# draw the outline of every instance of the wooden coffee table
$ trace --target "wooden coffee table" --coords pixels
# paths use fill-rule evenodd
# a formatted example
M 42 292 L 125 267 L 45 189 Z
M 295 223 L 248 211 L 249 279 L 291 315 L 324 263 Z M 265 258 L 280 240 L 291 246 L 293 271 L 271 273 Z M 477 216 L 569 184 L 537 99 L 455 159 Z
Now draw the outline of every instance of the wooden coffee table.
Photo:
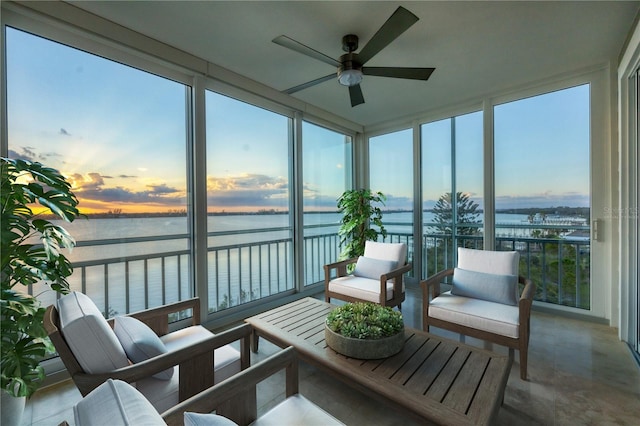
M 511 358 L 406 327 L 406 344 L 401 352 L 389 358 L 378 360 L 361 360 L 346 357 L 335 352 L 326 345 L 324 337 L 324 324 L 327 315 L 335 306 L 313 298 L 305 298 L 246 319 L 253 326 L 252 349 L 255 353 L 258 348 L 258 338 L 261 336 L 281 347 L 293 346 L 303 360 L 322 369 L 338 379 L 366 394 L 388 400 L 401 411 L 439 424 L 458 425 L 483 425 L 493 423 L 501 405 L 511 365 Z

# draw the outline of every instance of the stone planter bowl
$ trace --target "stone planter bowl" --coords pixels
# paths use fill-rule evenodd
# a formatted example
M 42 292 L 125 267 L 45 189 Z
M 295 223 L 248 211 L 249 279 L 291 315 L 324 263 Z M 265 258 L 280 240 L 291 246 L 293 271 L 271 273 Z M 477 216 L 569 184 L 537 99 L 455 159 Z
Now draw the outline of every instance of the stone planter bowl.
M 331 330 L 325 323 L 325 341 L 330 348 L 339 353 L 352 358 L 361 359 L 380 359 L 389 357 L 396 354 L 402 350 L 405 342 L 404 330 L 394 335 L 378 339 L 358 339 L 343 336 Z

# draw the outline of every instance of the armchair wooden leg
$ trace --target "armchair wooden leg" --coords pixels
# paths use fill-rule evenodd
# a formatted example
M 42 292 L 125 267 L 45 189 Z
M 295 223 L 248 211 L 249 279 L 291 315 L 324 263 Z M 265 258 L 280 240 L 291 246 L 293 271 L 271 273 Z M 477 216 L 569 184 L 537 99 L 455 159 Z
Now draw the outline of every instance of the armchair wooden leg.
M 527 380 L 527 368 L 528 348 L 527 346 L 525 342 L 525 344 L 521 346 L 519 350 L 520 354 L 520 376 L 522 380 Z

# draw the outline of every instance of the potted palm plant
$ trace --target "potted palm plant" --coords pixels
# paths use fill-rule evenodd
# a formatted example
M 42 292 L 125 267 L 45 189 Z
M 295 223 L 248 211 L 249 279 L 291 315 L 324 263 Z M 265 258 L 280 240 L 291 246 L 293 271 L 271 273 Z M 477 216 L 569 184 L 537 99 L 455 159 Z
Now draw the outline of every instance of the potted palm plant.
M 388 234 L 382 223 L 382 212 L 379 206 L 374 203 L 384 204 L 386 197 L 380 192 L 374 192 L 369 189 L 346 190 L 338 199 L 337 204 L 338 209 L 343 215 L 338 232 L 341 238 L 340 243 L 343 248 L 341 254 L 341 259 L 348 259 L 357 257 L 363 255 L 366 240 L 376 241 L 380 235 L 385 239 Z
M 44 370 L 39 364 L 49 350 L 53 351 L 43 324 L 44 308 L 36 297 L 28 293 L 28 285 L 43 282 L 56 292 L 65 293 L 70 289 L 66 278 L 72 274 L 71 264 L 61 251 L 73 247 L 76 243 L 66 230 L 46 219 L 44 212 L 69 222 L 79 216 L 78 201 L 64 177 L 56 170 L 35 162 L 17 159 L 0 158 L 1 176 L 0 200 L 1 210 L 0 224 L 1 238 L 0 252 L 1 262 L 1 298 L 0 311 L 1 351 L 0 362 L 2 406 L 1 425 L 20 424 L 25 400 L 35 392 L 44 377 Z M 16 406 L 17 413 L 11 413 L 10 406 Z
M 365 302 L 357 302 L 346 304 L 333 309 L 327 317 L 325 325 L 325 340 L 328 346 L 337 352 L 350 357 L 360 359 L 379 359 L 391 356 L 399 352 L 403 347 L 405 343 L 403 318 L 401 312 L 377 304 Z

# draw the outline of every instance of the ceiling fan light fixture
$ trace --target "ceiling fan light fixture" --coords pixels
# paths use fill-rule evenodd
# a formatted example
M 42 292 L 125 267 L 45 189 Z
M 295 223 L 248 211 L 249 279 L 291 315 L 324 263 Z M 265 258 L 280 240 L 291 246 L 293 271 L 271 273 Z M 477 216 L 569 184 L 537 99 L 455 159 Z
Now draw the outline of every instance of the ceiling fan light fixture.
M 341 85 L 348 86 L 354 86 L 360 84 L 363 78 L 363 74 L 361 70 L 357 69 L 347 69 L 339 71 L 338 76 L 338 80 Z

